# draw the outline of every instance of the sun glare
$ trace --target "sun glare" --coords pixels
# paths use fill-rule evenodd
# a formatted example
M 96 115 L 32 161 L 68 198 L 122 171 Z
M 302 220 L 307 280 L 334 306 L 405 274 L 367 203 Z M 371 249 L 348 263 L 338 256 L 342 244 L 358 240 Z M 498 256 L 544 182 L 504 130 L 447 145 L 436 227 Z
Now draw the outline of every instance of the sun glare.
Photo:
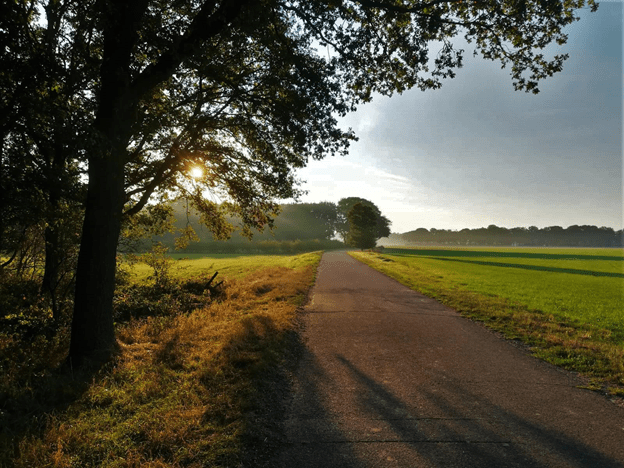
M 190 174 L 193 178 L 198 179 L 202 178 L 204 173 L 202 168 L 197 166 L 190 169 Z

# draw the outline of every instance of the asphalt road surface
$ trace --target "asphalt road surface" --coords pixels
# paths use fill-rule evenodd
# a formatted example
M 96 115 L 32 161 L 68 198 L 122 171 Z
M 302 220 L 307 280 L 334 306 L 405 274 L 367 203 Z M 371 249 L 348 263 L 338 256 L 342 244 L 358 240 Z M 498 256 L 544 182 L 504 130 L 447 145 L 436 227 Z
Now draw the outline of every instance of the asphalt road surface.
M 516 346 L 431 299 L 427 298 L 353 259 L 342 251 L 323 255 L 310 302 L 304 314 L 304 352 L 295 376 L 294 391 L 288 403 L 283 427 L 286 442 L 271 462 L 271 466 L 284 468 L 401 467 L 578 467 L 595 468 L 624 467 L 624 408 L 601 395 L 579 388 L 583 383 L 578 377 L 532 358 L 521 346 Z

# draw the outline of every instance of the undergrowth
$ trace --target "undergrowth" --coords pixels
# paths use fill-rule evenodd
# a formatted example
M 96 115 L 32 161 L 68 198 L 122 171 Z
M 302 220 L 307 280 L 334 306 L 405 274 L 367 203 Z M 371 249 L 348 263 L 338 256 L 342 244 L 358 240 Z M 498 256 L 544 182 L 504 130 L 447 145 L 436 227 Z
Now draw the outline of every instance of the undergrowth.
M 284 350 L 294 329 L 296 309 L 303 304 L 314 277 L 320 254 L 308 254 L 302 259 L 284 257 L 284 265 L 259 266 L 236 278 L 226 279 L 218 295 L 204 293 L 207 277 L 175 281 L 176 285 L 159 292 L 144 284 L 128 285 L 119 289 L 116 297 L 118 353 L 113 360 L 101 368 L 78 372 L 60 365 L 67 346 L 67 332 L 57 334 L 46 343 L 36 342 L 23 353 L 39 361 L 40 373 L 26 380 L 4 379 L 0 404 L 0 467 L 47 467 L 148 467 L 239 466 L 244 455 L 243 446 L 263 435 L 262 423 L 257 416 L 261 412 L 259 392 L 268 376 L 274 374 L 284 358 Z M 3 353 L 9 340 L 2 335 Z

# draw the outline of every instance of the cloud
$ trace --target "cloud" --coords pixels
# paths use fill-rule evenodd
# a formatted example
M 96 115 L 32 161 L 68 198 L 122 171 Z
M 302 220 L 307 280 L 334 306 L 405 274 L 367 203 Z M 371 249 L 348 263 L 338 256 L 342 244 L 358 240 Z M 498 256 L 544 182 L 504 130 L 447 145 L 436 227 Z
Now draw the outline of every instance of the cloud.
M 371 200 L 383 210 L 383 206 L 403 207 L 409 210 L 409 203 L 417 201 L 421 192 L 411 179 L 405 176 L 396 174 L 389 170 L 358 162 L 348 159 L 354 156 L 349 156 L 344 158 L 333 158 L 318 162 L 314 162 L 298 173 L 299 177 L 306 182 L 302 187 L 310 192 L 303 198 L 307 201 L 321 201 L 326 200 L 336 202 L 341 198 L 356 196 Z
M 468 47 L 465 66 L 454 80 L 446 80 L 441 90 L 424 93 L 414 90 L 388 98 L 375 96 L 373 101 L 340 121 L 341 126 L 353 128 L 361 139 L 350 147 L 350 155 L 311 162 L 300 174 L 309 192 L 306 201 L 337 201 L 342 197 L 356 196 L 372 200 L 393 222 L 393 232 L 404 232 L 418 227 L 456 229 L 497 225 L 563 225 L 592 223 L 620 228 L 622 224 L 622 55 L 621 34 L 622 4 L 602 4 L 597 14 L 581 11 L 582 20 L 569 28 L 570 40 L 564 48 L 551 47 L 546 53 L 570 53 L 562 72 L 545 81 L 538 96 L 514 92 L 508 70 L 501 70 L 497 63 L 472 58 Z

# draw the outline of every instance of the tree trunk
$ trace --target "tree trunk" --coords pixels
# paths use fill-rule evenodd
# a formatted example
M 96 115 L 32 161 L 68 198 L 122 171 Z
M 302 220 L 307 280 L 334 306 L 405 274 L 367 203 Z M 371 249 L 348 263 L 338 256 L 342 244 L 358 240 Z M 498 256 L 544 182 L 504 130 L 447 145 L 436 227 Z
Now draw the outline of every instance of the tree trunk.
M 89 182 L 82 236 L 76 275 L 76 288 L 69 357 L 73 365 L 82 365 L 86 359 L 97 361 L 106 360 L 114 350 L 116 343 L 115 339 L 112 308 L 115 280 L 116 253 L 124 200 L 124 175 L 122 158 L 112 157 L 93 158 L 89 163 Z
M 44 274 L 41 286 L 41 293 L 48 296 L 52 304 L 53 319 L 58 322 L 59 316 L 59 311 L 57 301 L 57 290 L 59 279 L 59 269 L 61 262 L 61 251 L 58 221 L 55 216 L 49 223 L 45 230 L 45 259 Z
M 76 287 L 69 356 L 71 364 L 81 366 L 85 360 L 100 361 L 106 360 L 114 350 L 116 344 L 114 331 L 113 308 L 116 256 L 125 196 L 124 191 L 124 162 L 127 157 L 126 149 L 130 138 L 138 104 L 138 96 L 127 93 L 131 82 L 130 65 L 139 27 L 148 4 L 148 0 L 108 0 L 106 4 L 103 22 L 104 49 L 100 73 L 101 82 L 94 128 L 100 140 L 89 149 L 89 179 L 84 221 L 76 274 Z
M 236 17 L 247 0 L 235 0 L 224 2 L 214 11 L 214 2 L 200 2 L 201 7 L 190 27 L 153 66 L 148 67 L 149 73 L 144 70 L 137 79 L 140 84 L 133 84 L 131 65 L 141 25 L 149 4 L 149 0 L 107 0 L 102 2 L 103 52 L 100 70 L 100 86 L 94 128 L 101 141 L 89 150 L 89 180 L 84 222 L 76 275 L 76 288 L 69 357 L 72 364 L 81 365 L 86 359 L 100 361 L 108 358 L 115 347 L 112 302 L 113 298 L 117 247 L 125 198 L 124 189 L 124 164 L 127 159 L 127 147 L 137 120 L 137 111 L 140 99 L 173 74 L 178 66 L 202 41 L 219 33 Z
M 50 297 L 54 321 L 58 323 L 59 318 L 58 297 L 59 275 L 63 259 L 62 230 L 59 207 L 62 196 L 62 179 L 60 175 L 65 169 L 66 159 L 63 154 L 63 148 L 59 147 L 48 159 L 47 178 L 48 205 L 46 212 L 47 224 L 44 235 L 45 241 L 45 256 L 44 273 L 41 286 L 41 293 Z M 55 141 L 60 141 L 58 135 Z

